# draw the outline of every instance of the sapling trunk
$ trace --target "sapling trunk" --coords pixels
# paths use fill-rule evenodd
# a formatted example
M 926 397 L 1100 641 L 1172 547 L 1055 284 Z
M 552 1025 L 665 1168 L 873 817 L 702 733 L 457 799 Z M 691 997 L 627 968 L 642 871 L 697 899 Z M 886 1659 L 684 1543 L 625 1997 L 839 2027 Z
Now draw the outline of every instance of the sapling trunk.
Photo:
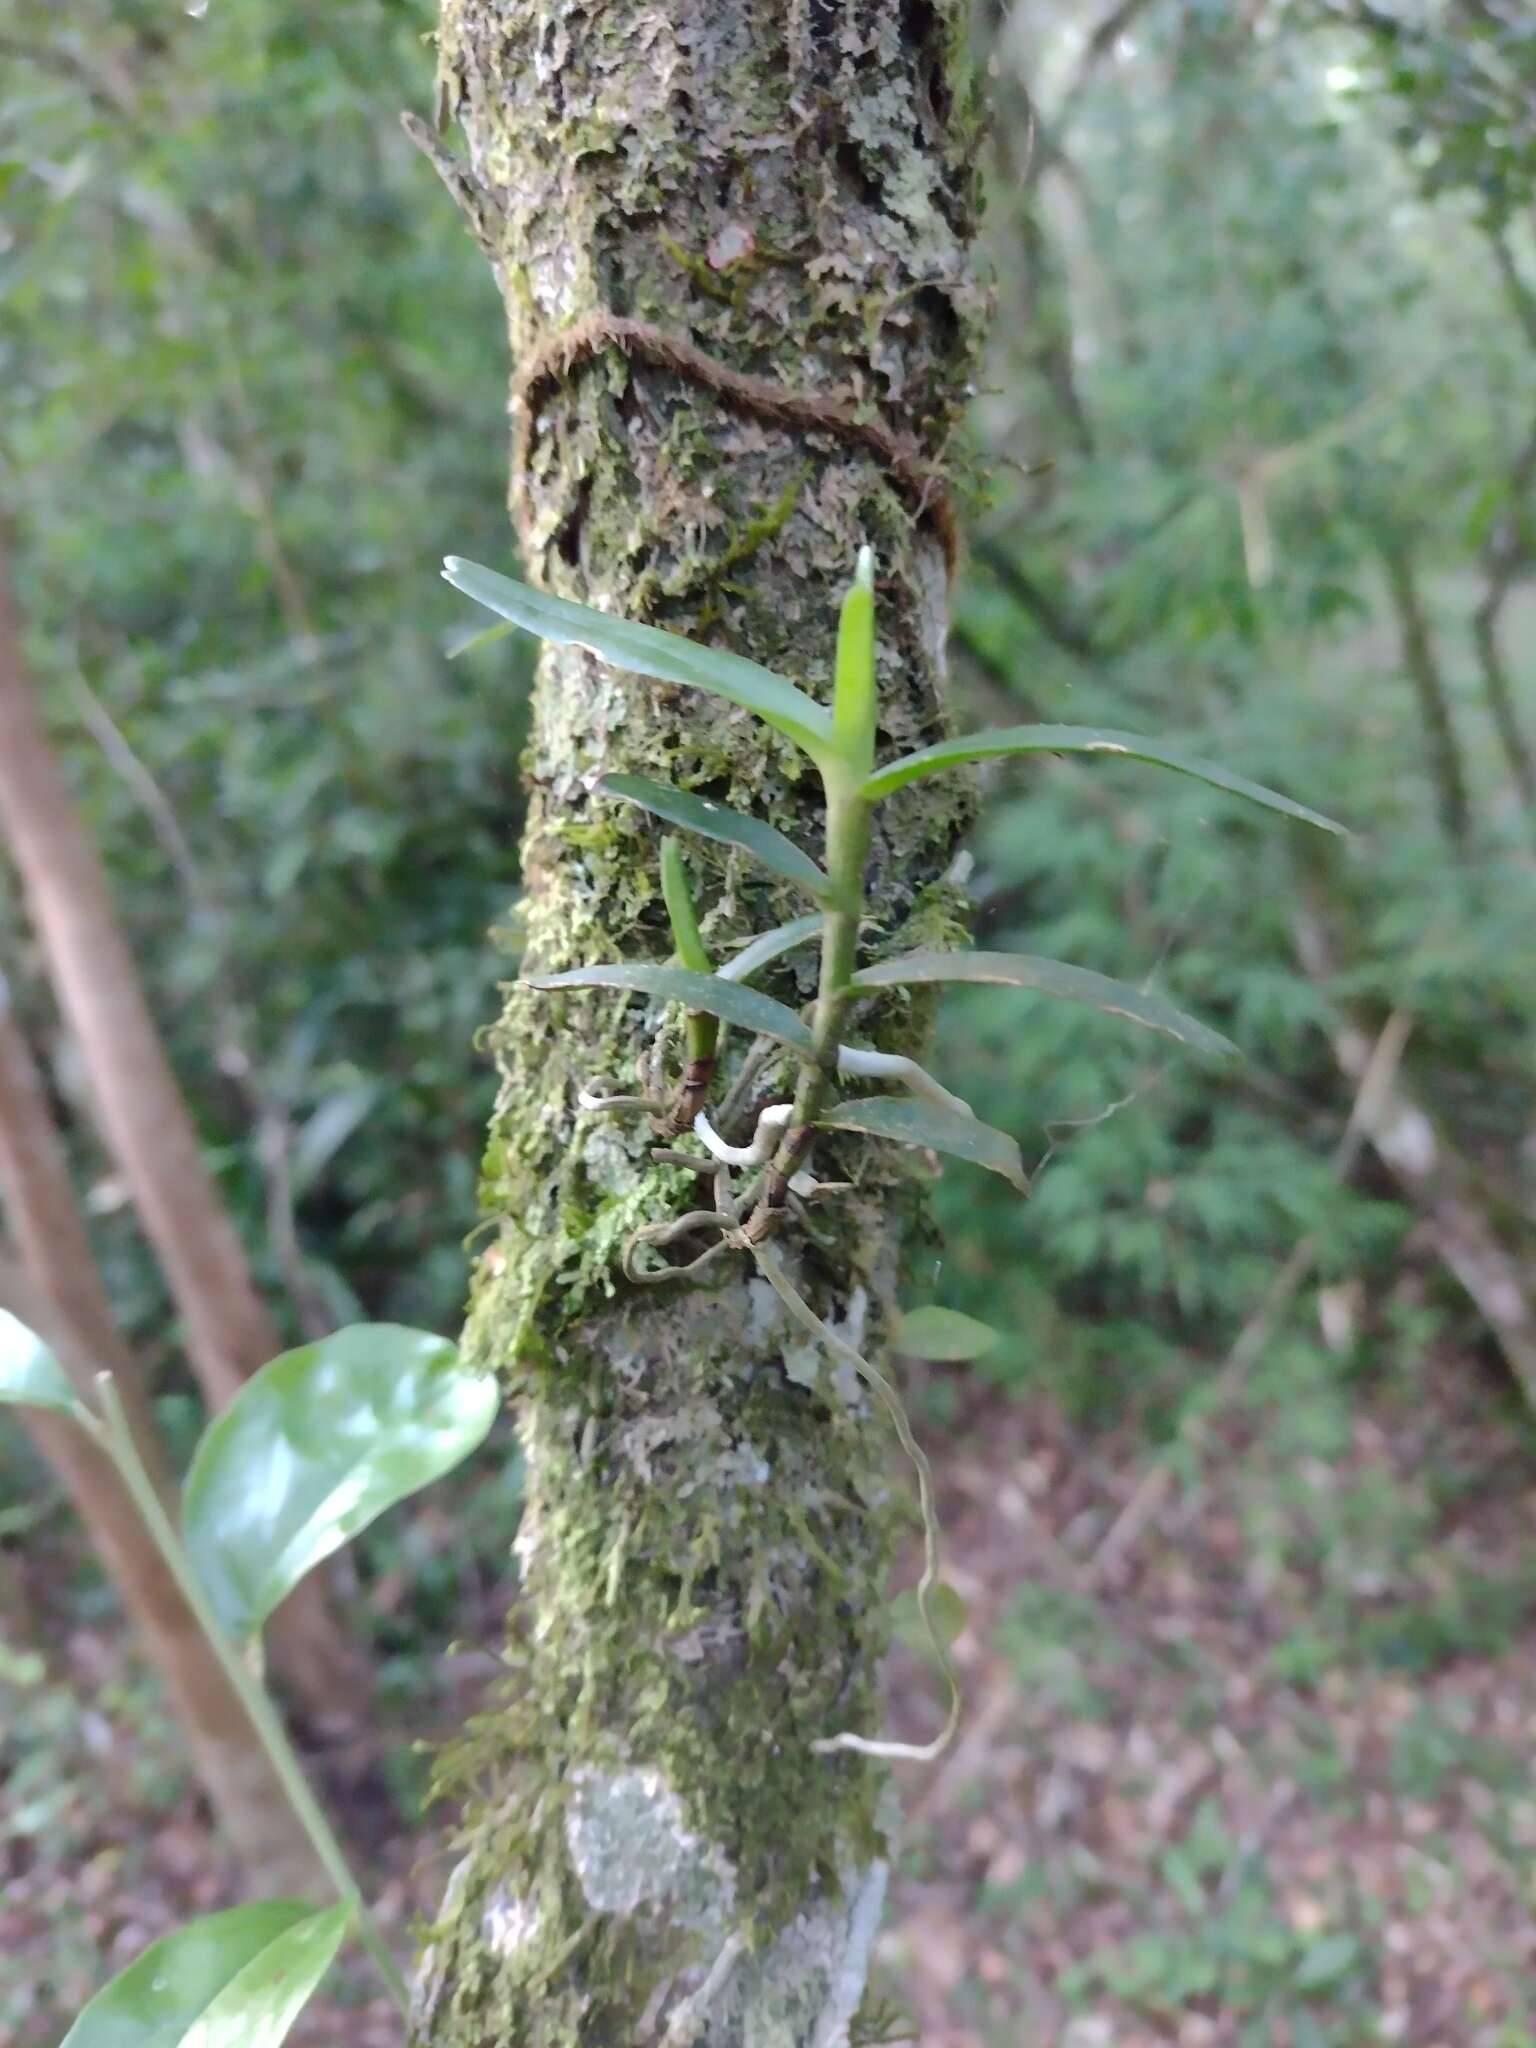
M 238 1867 L 245 1896 L 327 1899 L 330 1889 L 323 1867 L 292 1811 L 239 1692 L 224 1670 L 119 1469 L 98 1441 L 67 1417 L 41 1409 L 21 1410 L 21 1418 L 89 1531 L 94 1550 L 138 1630 L 141 1648 L 165 1690 L 195 1771 Z M 95 1402 L 95 1362 L 89 1347 L 36 1283 L 0 1252 L 0 1306 L 46 1336 L 82 1401 Z M 140 1460 L 141 1482 L 158 1503 L 160 1490 Z
M 4 553 L 0 549 L 0 836 L 16 866 L 58 1003 L 76 1039 L 101 1136 L 123 1175 L 182 1321 L 190 1364 L 211 1407 L 225 1403 L 281 1347 L 235 1227 L 209 1172 L 189 1107 L 176 1081 L 116 914 L 106 873 L 70 790 L 25 666 Z M 301 1586 L 271 1630 L 272 1657 L 296 1700 L 317 1721 L 353 1722 L 367 1691 L 367 1664 L 341 1633 L 318 1577 Z

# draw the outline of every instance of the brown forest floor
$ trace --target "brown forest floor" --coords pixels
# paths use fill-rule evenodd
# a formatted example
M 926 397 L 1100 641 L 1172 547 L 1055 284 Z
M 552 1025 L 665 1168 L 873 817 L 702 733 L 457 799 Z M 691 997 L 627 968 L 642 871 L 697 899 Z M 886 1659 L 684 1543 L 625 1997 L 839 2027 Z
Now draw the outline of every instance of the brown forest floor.
M 970 1710 L 958 1744 L 937 1767 L 907 1771 L 908 1843 L 878 1959 L 880 1987 L 922 2048 L 1315 2048 L 1390 2041 L 1418 2048 L 1536 2048 L 1536 1798 L 1529 1771 L 1536 1716 L 1536 1451 L 1497 1390 L 1470 1368 L 1438 1368 L 1395 1390 L 1316 1385 L 1240 1404 L 1214 1425 L 1135 1543 L 1106 1569 L 1102 1541 L 1150 1468 L 1144 1445 L 1125 1435 L 1077 1432 L 1046 1402 L 971 1394 L 929 1439 L 939 1450 L 949 1577 L 969 1602 L 959 1646 Z M 177 1770 L 168 1735 L 107 1614 L 74 1622 L 52 1645 L 56 1684 L 0 1669 L 8 1742 L 0 1820 L 0 2041 L 50 2048 L 91 1986 L 180 1919 L 229 1901 L 230 1877 Z M 302 2023 L 303 2048 L 385 2048 L 399 2036 L 357 1971 Z M 401 1925 L 430 1904 L 443 1875 L 408 1834 L 391 1831 L 375 1850 L 386 1916 Z M 892 1722 L 925 1738 L 941 1705 L 918 1655 L 897 1655 Z M 45 1561 L 24 1586 L 44 1619 L 79 1605 Z M 444 1668 L 438 1723 L 474 1691 L 484 1658 Z

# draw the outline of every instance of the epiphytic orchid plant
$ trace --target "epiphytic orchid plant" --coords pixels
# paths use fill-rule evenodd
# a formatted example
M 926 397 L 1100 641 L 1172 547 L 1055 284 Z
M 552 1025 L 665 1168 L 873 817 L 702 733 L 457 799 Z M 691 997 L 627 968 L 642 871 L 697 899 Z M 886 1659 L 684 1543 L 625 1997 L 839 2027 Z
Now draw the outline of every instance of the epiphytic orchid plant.
M 1206 1055 L 1229 1057 L 1237 1050 L 1223 1036 L 1156 997 L 1086 969 L 1034 955 L 970 950 L 917 952 L 861 964 L 859 950 L 873 810 L 884 800 L 917 780 L 978 760 L 1032 754 L 1113 754 L 1164 766 L 1311 825 L 1337 832 L 1332 821 L 1278 793 L 1158 742 L 1124 732 L 1051 725 L 1013 727 L 949 739 L 877 768 L 873 560 L 866 548 L 842 605 L 831 710 L 814 703 L 794 683 L 742 658 L 538 592 L 477 565 L 449 557 L 446 580 L 518 627 L 558 644 L 579 644 L 616 667 L 666 683 L 689 685 L 745 708 L 806 752 L 820 776 L 825 798 L 824 854 L 820 862 L 770 824 L 678 787 L 628 775 L 605 775 L 596 786 L 681 828 L 734 846 L 801 890 L 815 907 L 808 915 L 762 935 L 717 969 L 706 951 L 675 840 L 662 843 L 661 878 L 678 964 L 603 963 L 525 978 L 539 989 L 608 987 L 679 1003 L 686 1013 L 686 1061 L 673 1099 L 586 1093 L 585 1107 L 648 1109 L 669 1137 L 692 1130 L 707 1155 L 675 1154 L 676 1163 L 750 1177 L 717 1204 L 718 1235 L 702 1255 L 658 1275 L 628 1262 L 634 1280 L 694 1271 L 725 1248 L 759 1246 L 772 1238 L 797 1196 L 817 1196 L 807 1168 L 818 1130 L 849 1131 L 967 1159 L 1025 1186 L 1020 1148 L 910 1059 L 859 1045 L 847 1032 L 860 1001 L 892 986 L 956 982 L 991 983 L 1064 997 L 1131 1020 Z M 787 1049 L 798 1071 L 792 1098 L 763 1108 L 747 1143 L 729 1143 L 708 1115 L 722 1024 L 735 1025 Z M 819 992 L 809 1020 L 746 984 L 772 960 L 814 939 L 820 944 Z M 888 1084 L 899 1092 L 840 1097 L 837 1082 L 845 1079 Z M 640 1232 L 641 1244 L 673 1241 L 686 1232 L 671 1223 Z
M 685 1053 L 671 1091 L 648 1060 L 642 1094 L 614 1094 L 595 1081 L 580 1096 L 588 1110 L 648 1113 L 662 1140 L 652 1156 L 710 1180 L 712 1205 L 644 1225 L 625 1248 L 625 1273 L 639 1285 L 688 1278 L 733 1249 L 750 1255 L 796 1321 L 857 1370 L 880 1397 L 917 1472 L 927 1545 L 917 1607 L 951 1690 L 945 1731 L 922 1749 L 840 1733 L 815 1746 L 924 1757 L 942 1749 L 956 1726 L 960 1703 L 938 1613 L 938 1540 L 929 1470 L 891 1381 L 825 1324 L 791 1282 L 772 1240 L 803 1207 L 843 1191 L 814 1177 L 813 1150 L 819 1132 L 846 1132 L 968 1160 L 1027 1188 L 1018 1142 L 985 1122 L 911 1058 L 860 1044 L 849 1028 L 865 999 L 891 987 L 956 982 L 989 983 L 1063 997 L 1127 1019 L 1204 1055 L 1227 1058 L 1237 1051 L 1223 1036 L 1157 997 L 1078 966 L 1023 953 L 925 950 L 868 962 L 859 958 L 873 811 L 910 783 L 976 761 L 1037 754 L 1112 754 L 1168 768 L 1310 825 L 1337 832 L 1334 822 L 1283 795 L 1164 744 L 1123 731 L 1027 724 L 952 738 L 877 767 L 874 557 L 865 547 L 842 605 L 830 709 L 817 704 L 794 683 L 745 658 L 536 591 L 481 566 L 450 556 L 443 571 L 450 584 L 515 626 L 554 644 L 581 646 L 621 671 L 705 692 L 747 710 L 810 757 L 825 793 L 822 857 L 818 860 L 771 824 L 677 786 L 617 773 L 599 779 L 599 792 L 643 807 L 666 823 L 736 848 L 800 890 L 813 906 L 806 915 L 757 937 L 718 967 L 705 947 L 676 839 L 663 840 L 659 874 L 677 955 L 674 963 L 608 962 L 524 977 L 536 989 L 612 988 L 682 1006 Z M 736 1026 L 789 1056 L 794 1085 L 758 1111 L 749 1132 L 719 1128 L 747 1094 L 739 1083 L 712 1117 L 722 1026 Z M 820 947 L 818 995 L 804 1016 L 747 984 L 774 959 L 814 940 Z M 705 1243 L 679 1264 L 665 1261 L 668 1246 Z M 701 1150 L 681 1151 L 674 1141 L 691 1132 Z M 843 1093 L 846 1082 L 874 1084 L 876 1092 Z

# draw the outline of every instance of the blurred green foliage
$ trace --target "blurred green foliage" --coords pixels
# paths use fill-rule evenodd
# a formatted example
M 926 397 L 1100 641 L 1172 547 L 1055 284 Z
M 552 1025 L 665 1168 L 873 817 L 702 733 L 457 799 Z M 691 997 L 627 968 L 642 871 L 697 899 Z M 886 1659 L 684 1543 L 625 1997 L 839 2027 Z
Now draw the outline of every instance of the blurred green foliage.
M 314 1320 L 374 1316 L 453 1327 L 491 1079 L 471 1048 L 500 971 L 486 935 L 514 894 L 525 673 L 508 647 L 447 665 L 442 645 L 464 614 L 433 573 L 449 544 L 505 558 L 504 376 L 495 285 L 396 117 L 429 89 L 425 10 L 393 0 L 188 11 L 90 0 L 66 11 L 18 0 L 0 10 L 0 156 L 10 164 L 0 254 L 0 358 L 7 389 L 0 476 L 32 662 L 183 1079 L 268 1286 L 298 1335 L 296 1294 Z M 158 1286 L 90 1140 L 67 1054 L 55 1065 L 101 1222 L 115 1297 L 146 1334 L 166 1328 Z M 37 971 L 20 992 L 41 1037 L 53 1037 Z M 3 893 L 4 952 L 36 968 Z M 302 1275 L 282 1250 L 290 1215 L 304 1254 Z
M 1509 281 L 1536 283 L 1529 220 L 1498 243 L 1451 165 L 1433 179 L 1428 111 L 1404 153 L 1400 80 L 1378 76 L 1379 38 L 1280 10 L 1189 7 L 1142 9 L 1114 61 L 1091 65 L 1042 8 L 1000 30 L 992 57 L 1005 150 L 1026 79 L 1039 99 L 1033 153 L 996 187 L 990 224 L 1002 303 L 980 438 L 1038 473 L 997 472 L 959 614 L 963 667 L 989 714 L 1100 721 L 1180 737 L 1349 821 L 1356 836 L 1338 856 L 1172 778 L 1067 764 L 997 784 L 977 844 L 983 941 L 1056 953 L 1167 993 L 1239 1040 L 1250 1064 L 1230 1083 L 1157 1053 L 1101 1020 L 958 998 L 945 1010 L 944 1058 L 995 1120 L 1035 1138 L 1044 1169 L 1026 1209 L 952 1176 L 938 1195 L 948 1248 L 936 1292 L 1001 1324 L 1006 1340 L 975 1369 L 1056 1389 L 1086 1412 L 1169 1418 L 1236 1337 L 1294 1246 L 1315 1235 L 1318 1255 L 1295 1319 L 1317 1349 L 1316 1286 L 1364 1283 L 1359 1339 L 1391 1354 L 1427 1296 L 1432 1325 L 1477 1346 L 1481 1325 L 1435 1263 L 1417 1215 L 1369 1152 L 1343 1182 L 1331 1163 L 1354 1098 L 1329 1045 L 1341 1016 L 1375 1032 L 1394 1008 L 1412 1018 L 1404 1084 L 1454 1144 L 1482 1207 L 1521 1257 L 1536 1237 L 1531 1125 L 1536 979 L 1533 824 L 1493 718 L 1472 634 L 1498 523 L 1530 526 L 1529 481 L 1517 458 L 1536 426 L 1536 346 Z M 1469 814 L 1459 839 L 1441 824 L 1445 737 L 1425 721 L 1390 594 L 1392 557 L 1409 561 Z M 1524 731 L 1536 730 L 1524 541 L 1504 629 Z M 1336 971 L 1308 975 L 1298 957 L 1302 922 L 1327 928 Z M 1441 85 L 1430 67 L 1421 84 L 1439 118 Z

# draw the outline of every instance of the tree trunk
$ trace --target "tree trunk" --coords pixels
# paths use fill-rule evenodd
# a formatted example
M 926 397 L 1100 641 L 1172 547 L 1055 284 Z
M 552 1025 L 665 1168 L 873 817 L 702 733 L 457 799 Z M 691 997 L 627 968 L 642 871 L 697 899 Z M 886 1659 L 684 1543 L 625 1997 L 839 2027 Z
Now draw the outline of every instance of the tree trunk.
M 647 1127 L 577 1112 L 576 1092 L 591 1076 L 629 1078 L 658 1021 L 612 996 L 555 999 L 514 988 L 493 1038 L 503 1080 L 485 1176 L 499 1235 L 478 1266 L 466 1343 L 520 1394 L 529 1483 L 509 1697 L 443 1760 L 443 1782 L 468 1791 L 464 1849 L 420 1969 L 417 2033 L 422 2042 L 624 2048 L 650 2041 L 826 2048 L 847 2041 L 882 1903 L 890 1821 L 882 1772 L 859 1755 L 813 1753 L 816 1738 L 877 1727 L 888 1565 L 899 1499 L 886 1479 L 886 1438 L 865 1402 L 788 1323 L 768 1287 L 739 1262 L 705 1286 L 627 1287 L 618 1256 L 635 1226 L 697 1202 L 683 1176 L 650 1163 Z M 416 126 L 497 267 L 517 370 L 512 498 L 529 573 L 548 588 L 742 651 L 827 696 L 837 605 L 862 539 L 878 554 L 885 747 L 917 746 L 944 730 L 948 501 L 935 474 L 965 398 L 983 302 L 968 271 L 976 143 L 956 1 L 690 0 L 583 10 L 563 0 L 443 0 L 439 101 L 468 137 L 467 167 Z M 529 965 L 668 957 L 655 834 L 641 815 L 592 795 L 599 770 L 649 771 L 767 816 L 806 845 L 818 840 L 818 790 L 804 761 L 741 714 L 617 675 L 570 648 L 545 651 L 537 688 L 525 857 Z M 782 1242 L 801 1288 L 854 1341 L 878 1346 L 913 1181 L 851 1140 L 821 1161 L 858 1192 Z M 880 814 L 871 870 L 878 944 L 945 943 L 964 915 L 945 876 L 969 801 L 952 783 L 918 784 Z M 689 849 L 714 952 L 803 908 L 736 859 Z M 813 960 L 798 955 L 768 984 L 798 1006 L 814 992 Z M 907 1007 L 893 1026 L 910 1047 L 923 1019 Z
M 126 1181 L 183 1322 L 189 1359 L 211 1407 L 223 1406 L 250 1375 L 281 1349 L 281 1342 L 259 1298 L 242 1246 L 206 1166 L 195 1126 L 169 1065 L 117 920 L 103 866 L 75 805 L 25 672 L 5 556 L 0 551 L 0 829 L 21 875 L 28 911 L 43 946 L 57 998 L 79 1045 L 100 1130 Z M 319 1579 L 310 1579 L 290 1597 L 268 1628 L 273 1660 L 298 1703 L 313 1717 L 352 1720 L 366 1689 L 365 1668 L 337 1629 Z
M 189 1749 L 192 1766 L 239 1866 L 248 1897 L 307 1897 L 324 1903 L 334 1891 L 293 1813 L 244 1712 L 112 1463 L 81 1430 L 62 1416 L 24 1409 L 24 1423 L 86 1526 L 94 1549 L 137 1628 L 144 1653 L 166 1692 Z M 82 1398 L 95 1406 L 94 1372 L 104 1363 L 38 1280 L 0 1253 L 0 1304 L 46 1338 Z M 0 1133 L 0 1161 L 8 1213 L 20 1221 L 29 1203 L 13 1199 L 11 1130 Z M 133 1373 L 111 1366 L 125 1395 L 133 1386 Z

